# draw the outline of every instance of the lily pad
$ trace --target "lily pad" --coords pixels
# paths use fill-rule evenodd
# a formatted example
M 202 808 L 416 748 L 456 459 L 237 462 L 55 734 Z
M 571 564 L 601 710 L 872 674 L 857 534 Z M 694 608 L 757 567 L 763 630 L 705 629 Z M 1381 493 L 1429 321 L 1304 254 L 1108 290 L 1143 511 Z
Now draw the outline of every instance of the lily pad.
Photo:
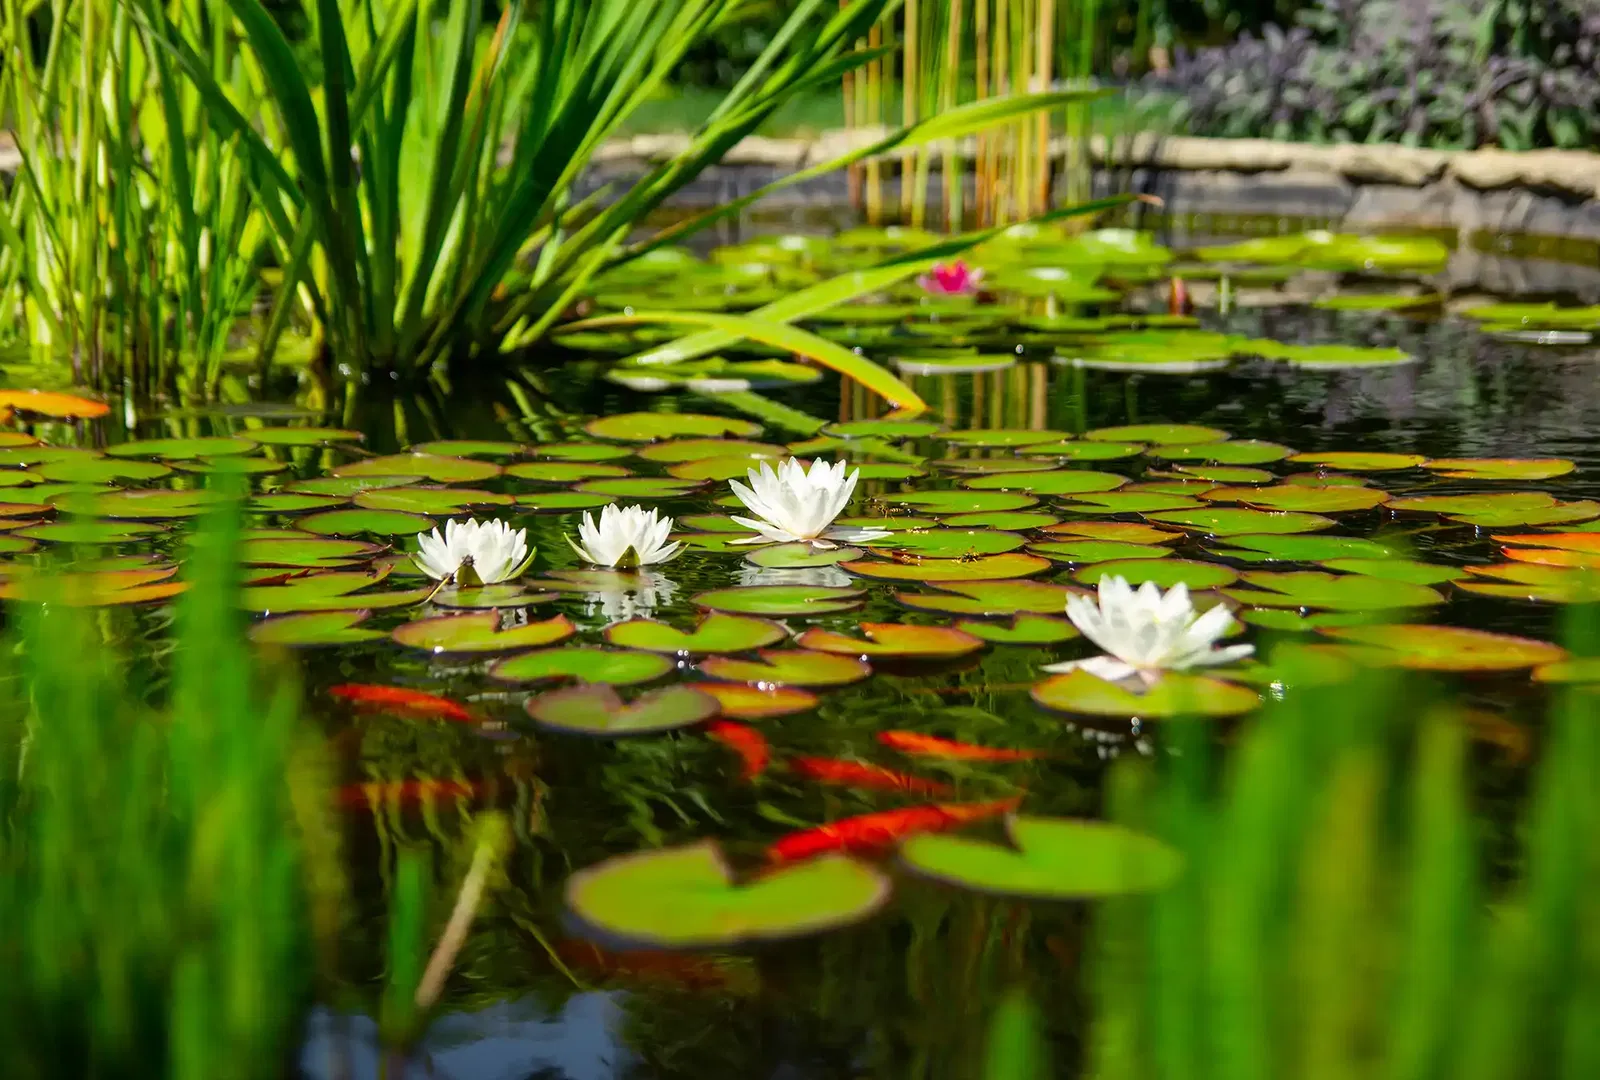
M 1497 528 L 1548 525 L 1566 525 L 1590 521 L 1600 516 L 1600 503 L 1592 500 L 1579 500 L 1538 508 L 1494 510 L 1482 512 L 1449 515 L 1446 520 L 1479 528 Z
M 1600 657 L 1580 657 L 1543 664 L 1532 671 L 1532 678 L 1537 682 L 1564 684 L 1571 683 L 1591 683 L 1600 682 Z
M 1423 585 L 1435 585 L 1457 580 L 1468 575 L 1463 568 L 1428 563 L 1420 561 L 1394 558 L 1339 558 L 1322 562 L 1322 566 L 1336 571 L 1359 574 L 1394 581 Z
M 340 466 L 332 470 L 332 475 L 339 477 L 409 476 L 422 478 L 438 483 L 456 483 L 479 482 L 497 477 L 503 472 L 499 465 L 488 462 L 456 457 L 414 453 L 403 453 L 372 458 Z
M 1247 466 L 1271 463 L 1289 458 L 1295 453 L 1291 448 L 1274 443 L 1258 440 L 1230 440 L 1210 442 L 1193 442 L 1152 447 L 1147 453 L 1154 458 L 1169 461 L 1192 461 L 1223 465 Z
M 1209 508 L 1156 513 L 1148 515 L 1150 521 L 1174 525 L 1215 536 L 1232 536 L 1244 534 L 1289 534 L 1313 532 L 1330 527 L 1336 523 L 1330 518 L 1318 514 L 1244 509 Z
M 531 448 L 523 444 L 507 441 L 485 440 L 438 440 L 410 446 L 411 453 L 450 457 L 484 457 L 503 458 L 521 456 Z
M 626 704 L 609 684 L 583 684 L 537 695 L 526 702 L 526 712 L 540 726 L 568 733 L 615 737 L 656 734 L 699 724 L 717 715 L 720 710 L 717 700 L 688 685 L 673 685 L 649 692 Z
M 524 607 L 554 599 L 557 593 L 537 590 L 520 583 L 497 583 L 467 588 L 443 587 L 432 594 L 432 604 L 440 608 L 478 611 Z M 414 571 L 408 560 L 406 566 Z
M 644 499 L 670 498 L 682 496 L 702 486 L 701 482 L 679 480 L 671 478 L 641 477 L 633 478 L 591 480 L 579 484 L 573 491 L 593 495 L 602 495 L 609 498 Z
M 1101 679 L 1081 669 L 1049 678 L 1035 685 L 1031 692 L 1032 699 L 1044 708 L 1057 712 L 1120 719 L 1165 719 L 1187 716 L 1222 717 L 1241 714 L 1257 707 L 1261 700 L 1253 690 L 1210 677 L 1169 673 L 1141 693 Z
M 553 491 L 518 495 L 515 500 L 520 507 L 536 512 L 572 512 L 597 509 L 615 502 L 615 496 L 573 491 Z
M 251 429 L 248 434 L 251 440 L 263 445 L 297 447 L 322 445 L 341 442 L 359 442 L 364 440 L 363 433 L 355 430 L 326 427 L 277 427 Z
M 1025 538 L 1014 533 L 985 530 L 965 530 L 948 528 L 922 532 L 896 533 L 884 538 L 868 542 L 868 547 L 875 553 L 889 552 L 896 559 L 902 554 L 941 559 L 970 559 L 978 556 L 1000 554 L 1014 551 L 1024 545 Z
M 1040 495 L 1065 495 L 1111 491 L 1127 483 L 1127 478 L 1115 474 L 1095 471 L 1062 469 L 1053 471 L 989 474 L 961 480 L 962 486 L 974 490 L 1021 490 Z
M 1082 438 L 1093 441 L 1154 444 L 1161 446 L 1192 443 L 1209 443 L 1229 439 L 1229 433 L 1220 429 L 1200 425 L 1178 424 L 1134 424 L 1094 429 L 1085 433 Z
M 1116 560 L 1143 560 L 1160 559 L 1172 555 L 1172 549 L 1161 545 L 1126 543 L 1122 541 L 1078 539 L 1028 544 L 1027 552 L 1067 563 L 1098 563 Z
M 372 476 L 350 477 L 328 476 L 299 481 L 287 485 L 284 490 L 289 493 L 304 494 L 347 499 L 362 491 L 415 485 L 423 482 L 424 478 L 416 475 L 396 475 L 392 476 Z
M 770 616 L 806 616 L 830 614 L 854 609 L 862 603 L 862 590 L 837 586 L 771 585 L 726 588 L 699 593 L 691 599 L 702 608 L 725 613 Z
M 1423 464 L 1427 458 L 1413 454 L 1354 451 L 1342 452 L 1300 453 L 1288 459 L 1292 462 L 1354 472 L 1394 471 L 1415 467 Z
M 989 513 L 1022 510 L 1037 505 L 1038 500 L 1028 495 L 995 491 L 933 491 L 929 492 L 899 492 L 884 497 L 889 501 L 918 508 L 936 516 L 943 515 Z
M 512 682 L 531 682 L 556 679 L 575 679 L 588 683 L 601 683 L 609 685 L 633 685 L 651 681 L 674 671 L 678 665 L 669 657 L 649 652 L 571 646 L 524 653 L 497 661 L 487 673 L 495 679 Z
M 322 536 L 346 536 L 362 534 L 381 536 L 396 536 L 413 535 L 431 530 L 436 524 L 431 517 L 394 510 L 354 509 L 342 509 L 318 513 L 301 518 L 297 526 L 304 531 Z
M 700 682 L 694 684 L 697 689 L 718 699 L 723 717 L 738 720 L 767 719 L 809 711 L 815 708 L 819 700 L 815 693 L 796 687 L 770 687 L 738 683 L 716 682 Z
M 241 544 L 240 561 L 246 566 L 334 569 L 351 566 L 370 559 L 385 551 L 381 546 L 350 540 L 309 537 L 295 538 L 248 538 Z
M 677 655 L 700 655 L 739 652 L 767 647 L 787 639 L 788 632 L 781 624 L 765 619 L 714 612 L 705 617 L 693 631 L 687 632 L 651 619 L 637 619 L 612 624 L 603 632 L 607 642 L 616 646 Z
M 1032 614 L 1019 614 L 1008 624 L 968 619 L 955 622 L 955 628 L 992 644 L 1030 646 L 1052 645 L 1078 637 L 1079 633 L 1071 623 L 1064 619 Z
M 553 443 L 540 445 L 534 448 L 536 457 L 562 461 L 580 461 L 591 462 L 610 461 L 632 456 L 634 450 L 629 447 L 595 443 Z
M 1423 464 L 1424 468 L 1450 479 L 1532 481 L 1549 479 L 1569 474 L 1577 467 L 1573 461 L 1556 458 L 1527 459 L 1451 458 L 1428 459 Z
M 188 583 L 170 580 L 177 567 L 168 566 L 142 569 L 91 571 L 68 573 L 25 574 L 0 582 L 0 599 L 37 603 L 60 603 L 74 607 L 98 607 L 119 606 L 169 600 L 184 591 Z
M 1446 626 L 1401 624 L 1327 629 L 1321 632 L 1338 640 L 1372 648 L 1371 658 L 1384 660 L 1388 665 L 1421 670 L 1448 671 L 1496 671 L 1513 670 L 1557 662 L 1566 658 L 1567 650 L 1547 642 L 1509 635 Z
M 258 644 L 300 647 L 320 647 L 359 644 L 388 637 L 383 631 L 359 626 L 372 614 L 370 610 L 357 609 L 341 611 L 315 612 L 285 615 L 265 619 L 251 627 L 248 633 L 250 640 Z
M 210 490 L 182 491 L 154 490 L 124 490 L 95 494 L 70 494 L 56 497 L 51 504 L 64 514 L 88 517 L 152 521 L 196 517 L 219 502 L 222 498 Z
M 948 627 L 864 622 L 858 625 L 868 640 L 814 627 L 803 632 L 795 641 L 799 648 L 864 658 L 954 658 L 982 650 L 984 643 L 980 638 L 960 630 Z
M 940 583 L 938 592 L 911 593 L 895 592 L 895 599 L 905 606 L 918 610 L 957 615 L 980 617 L 1005 617 L 1020 613 L 1058 615 L 1064 612 L 1067 598 L 1072 595 L 1084 595 L 1084 589 L 1031 581 L 984 581 L 968 583 Z
M 758 654 L 759 659 L 742 659 L 713 655 L 699 664 L 701 672 L 709 678 L 730 682 L 741 682 L 759 686 L 829 687 L 853 683 L 871 676 L 871 666 L 856 657 L 799 649 L 761 650 Z
M 332 571 L 291 577 L 279 584 L 249 585 L 242 589 L 240 603 L 246 609 L 264 614 L 365 609 L 374 610 L 412 605 L 421 602 L 431 590 L 426 588 L 386 593 L 370 593 L 360 591 L 384 581 L 387 572 L 349 571 Z
M 1379 347 L 1366 347 L 1341 344 L 1292 344 L 1260 339 L 1250 342 L 1245 351 L 1252 352 L 1266 359 L 1286 362 L 1293 366 L 1320 369 L 1339 369 L 1395 366 L 1416 362 L 1417 358 L 1399 349 Z
M 1055 515 L 1030 511 L 961 514 L 943 518 L 940 523 L 950 528 L 979 529 L 991 529 L 999 531 L 1019 531 L 1043 528 L 1056 524 L 1060 519 Z
M 198 437 L 194 438 L 161 438 L 133 441 L 108 447 L 104 453 L 114 457 L 156 457 L 168 459 L 188 459 L 250 453 L 258 449 L 258 443 L 248 439 L 231 437 Z
M 1275 478 L 1273 474 L 1264 470 L 1246 467 L 1215 465 L 1180 465 L 1175 467 L 1179 473 L 1220 484 L 1270 484 Z
M 595 420 L 585 426 L 585 431 L 593 437 L 623 442 L 649 442 L 665 439 L 688 438 L 751 438 L 760 434 L 761 426 L 747 421 L 702 414 L 638 412 L 612 415 Z
M 1073 575 L 1074 580 L 1090 585 L 1098 585 L 1102 578 L 1109 576 L 1122 577 L 1136 587 L 1146 582 L 1153 582 L 1163 590 L 1181 583 L 1187 585 L 1190 590 L 1205 590 L 1231 584 L 1238 579 L 1238 573 L 1230 568 L 1218 564 L 1176 559 L 1159 560 L 1140 558 L 1094 564 L 1078 571 Z
M 935 434 L 941 426 L 936 423 L 920 421 L 871 420 L 827 424 L 822 430 L 825 435 L 847 438 L 875 437 L 894 440 L 923 438 Z
M 242 456 L 223 456 L 173 462 L 170 467 L 185 473 L 207 475 L 260 476 L 285 472 L 289 467 L 289 463 L 284 461 Z
M 1284 561 L 1317 562 L 1340 558 L 1385 559 L 1397 555 L 1395 549 L 1368 538 L 1333 536 L 1306 536 L 1262 534 L 1228 535 L 1227 543 L 1233 548 L 1259 553 L 1273 560 Z M 1220 554 L 1235 555 L 1233 551 L 1219 551 Z
M 1095 461 L 1118 460 L 1136 456 L 1144 451 L 1144 445 L 1139 443 L 1080 441 L 1064 441 L 1026 446 L 1018 449 L 1017 453 L 1027 458 L 1055 457 L 1063 461 Z
M 1052 536 L 1058 536 L 1143 545 L 1173 544 L 1185 538 L 1185 534 L 1177 530 L 1163 529 L 1143 523 L 1086 521 L 1080 522 L 1069 521 L 1046 527 L 1044 531 Z
M 391 636 L 398 644 L 436 654 L 483 654 L 541 647 L 565 640 L 577 633 L 576 628 L 564 614 L 546 620 L 506 625 L 503 612 L 491 610 L 432 617 L 407 623 L 394 629 Z
M 1388 501 L 1388 494 L 1377 489 L 1362 487 L 1318 487 L 1285 484 L 1266 487 L 1218 487 L 1205 492 L 1198 497 L 1207 502 L 1239 502 L 1255 508 L 1268 510 L 1321 513 L 1325 514 L 1372 509 Z
M 991 448 L 996 447 L 1023 447 L 1041 443 L 1061 441 L 1069 437 L 1065 432 L 1046 430 L 1008 429 L 964 429 L 944 433 L 941 438 L 959 446 Z
M 117 544 L 142 540 L 162 531 L 161 525 L 124 522 L 73 521 L 67 522 L 39 524 L 16 530 L 13 535 L 30 539 L 54 543 L 77 544 Z
M 549 461 L 536 461 L 513 464 L 507 467 L 504 474 L 508 477 L 550 483 L 562 484 L 571 483 L 592 479 L 628 477 L 633 475 L 632 470 L 622 466 L 604 463 Z
M 156 462 L 97 458 L 71 458 L 63 460 L 41 463 L 35 470 L 40 479 L 57 482 L 96 484 L 117 481 L 144 481 L 156 479 L 170 474 L 170 467 Z
M 746 550 L 746 561 L 755 566 L 772 569 L 803 569 L 833 566 L 845 561 L 860 558 L 864 553 L 861 548 L 849 547 L 838 547 L 830 549 L 817 549 L 806 543 L 785 543 L 768 545 Z
M 805 936 L 852 924 L 871 916 L 886 904 L 892 891 L 889 879 L 870 866 L 842 856 L 824 856 L 763 875 L 743 885 L 736 884 L 732 871 L 713 842 L 617 857 L 575 874 L 566 885 L 566 903 L 576 916 L 602 936 L 634 945 L 660 949 L 727 947 Z
M 1243 583 L 1253 587 L 1223 589 L 1224 593 L 1240 603 L 1261 607 L 1313 608 L 1340 611 L 1362 611 L 1431 606 L 1445 602 L 1445 596 L 1425 585 L 1354 574 L 1341 575 L 1312 571 L 1248 571 L 1243 576 Z
M 955 835 L 928 833 L 911 836 L 900 847 L 900 864 L 915 874 L 945 884 L 988 894 L 1036 900 L 1076 900 L 1155 892 L 1174 882 L 1182 869 L 1182 859 L 1177 851 L 1162 842 L 1119 825 L 1098 821 L 1013 815 L 1005 822 L 1010 846 Z
M 1148 513 L 1194 509 L 1202 508 L 1204 504 L 1188 496 L 1156 493 L 1144 491 L 1115 491 L 1111 492 L 1069 496 L 1070 507 L 1086 513 L 1092 510 L 1107 513 Z
M 720 458 L 745 458 L 754 461 L 762 459 L 780 460 L 791 456 L 789 449 L 782 445 L 745 440 L 709 439 L 681 439 L 657 443 L 641 447 L 635 453 L 641 459 L 668 464 Z
M 938 559 L 907 556 L 908 561 L 891 561 L 861 560 L 839 564 L 841 569 L 856 575 L 880 580 L 934 582 L 958 582 L 1025 577 L 1048 571 L 1051 566 L 1049 559 L 1013 552 L 1005 554 L 972 558 Z

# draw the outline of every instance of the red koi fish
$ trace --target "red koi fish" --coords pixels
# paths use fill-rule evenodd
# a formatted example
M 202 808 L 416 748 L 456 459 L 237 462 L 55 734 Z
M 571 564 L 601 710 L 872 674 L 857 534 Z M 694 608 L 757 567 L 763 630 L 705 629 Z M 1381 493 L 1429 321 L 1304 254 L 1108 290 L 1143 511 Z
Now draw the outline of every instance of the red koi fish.
M 945 759 L 994 762 L 1026 760 L 1042 756 L 1042 751 L 996 748 L 986 747 L 903 730 L 881 731 L 877 737 L 880 744 L 905 754 Z
M 838 759 L 802 756 L 790 759 L 789 767 L 801 776 L 826 784 L 883 790 L 892 790 L 931 795 L 949 794 L 953 789 L 944 783 L 899 772 L 880 766 Z
M 446 719 L 464 723 L 479 723 L 481 718 L 457 702 L 424 692 L 400 687 L 365 684 L 341 684 L 329 688 L 328 692 L 331 696 L 345 700 L 362 710 L 418 717 Z
M 725 720 L 714 720 L 707 725 L 706 732 L 710 738 L 725 745 L 739 756 L 743 765 L 741 776 L 742 780 L 751 781 L 765 771 L 772 759 L 768 740 L 753 727 Z
M 864 853 L 880 852 L 906 836 L 921 832 L 945 831 L 973 821 L 1010 812 L 1021 804 L 1020 796 L 991 802 L 958 804 L 931 804 L 865 814 L 785 835 L 768 847 L 768 860 L 777 863 L 795 862 L 831 852 Z
M 367 809 L 376 804 L 381 805 L 398 801 L 402 806 L 417 805 L 425 802 L 477 796 L 482 790 L 480 785 L 470 781 L 430 778 L 418 778 L 401 781 L 355 783 L 338 788 L 337 799 L 339 806 L 354 809 Z
M 611 951 L 579 939 L 565 939 L 556 943 L 554 951 L 563 963 L 596 980 L 616 979 L 629 982 L 673 985 L 692 990 L 721 991 L 754 990 L 758 980 L 752 971 L 743 969 L 739 964 L 700 956 L 658 951 Z

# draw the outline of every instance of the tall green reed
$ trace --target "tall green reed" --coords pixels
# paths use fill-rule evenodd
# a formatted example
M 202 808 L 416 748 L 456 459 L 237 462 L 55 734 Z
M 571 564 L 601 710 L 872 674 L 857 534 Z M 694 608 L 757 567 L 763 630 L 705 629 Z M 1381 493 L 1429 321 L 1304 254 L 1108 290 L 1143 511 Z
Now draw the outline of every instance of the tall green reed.
M 152 675 L 150 658 L 133 659 L 124 650 L 125 614 L 74 607 L 71 594 L 23 610 L 2 651 L 5 693 L 0 708 L 0 895 L 0 1069 L 7 1077 L 157 1075 L 187 1079 L 281 1075 L 317 971 L 338 928 L 339 874 L 320 739 L 300 725 L 297 683 L 288 672 L 258 672 L 249 654 L 236 604 L 236 510 L 228 509 L 200 531 L 188 567 L 191 586 L 179 601 L 171 679 Z

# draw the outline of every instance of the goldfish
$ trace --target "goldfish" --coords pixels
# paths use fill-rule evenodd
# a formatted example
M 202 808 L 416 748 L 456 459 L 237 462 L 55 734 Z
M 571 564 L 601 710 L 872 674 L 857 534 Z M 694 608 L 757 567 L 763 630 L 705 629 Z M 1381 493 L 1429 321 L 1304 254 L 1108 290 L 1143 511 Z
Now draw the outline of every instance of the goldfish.
M 752 780 L 764 772 L 771 760 L 770 747 L 765 737 L 753 727 L 725 720 L 714 720 L 708 724 L 706 730 L 709 737 L 727 746 L 739 756 L 743 765 L 741 776 L 746 781 Z
M 882 851 L 904 837 L 915 833 L 943 831 L 974 821 L 1012 811 L 1020 805 L 1020 796 L 991 802 L 956 804 L 927 804 L 900 809 L 868 813 L 785 835 L 769 846 L 767 853 L 769 860 L 776 863 L 793 862 L 832 852 L 871 853 Z
M 880 744 L 906 754 L 949 759 L 979 761 L 1013 761 L 1038 758 L 1043 752 L 1031 750 L 992 748 L 901 730 L 879 732 L 877 738 Z
M 481 786 L 471 781 L 430 778 L 419 778 L 399 781 L 354 783 L 339 788 L 336 799 L 340 806 L 356 809 L 364 809 L 373 805 L 394 802 L 409 805 L 435 800 L 472 797 L 481 793 Z
M 339 684 L 328 689 L 329 695 L 348 701 L 360 709 L 397 714 L 445 719 L 465 723 L 478 723 L 480 718 L 461 704 L 429 693 L 400 687 L 365 684 Z
M 947 794 L 953 789 L 941 782 L 910 775 L 876 765 L 838 759 L 800 756 L 790 760 L 789 767 L 801 776 L 824 783 L 854 787 L 888 790 L 897 790 L 930 795 Z
M 690 990 L 748 992 L 757 988 L 758 980 L 748 960 L 732 960 L 670 952 L 640 950 L 618 951 L 607 950 L 586 941 L 568 938 L 555 943 L 554 953 L 564 964 L 594 979 L 675 985 Z

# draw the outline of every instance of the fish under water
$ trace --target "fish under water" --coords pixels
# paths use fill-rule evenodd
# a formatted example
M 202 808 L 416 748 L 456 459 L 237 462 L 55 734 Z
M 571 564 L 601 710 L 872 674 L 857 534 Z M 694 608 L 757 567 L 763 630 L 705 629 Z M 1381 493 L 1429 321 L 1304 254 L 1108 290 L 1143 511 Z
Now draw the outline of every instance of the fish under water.
M 753 780 L 765 771 L 771 760 L 770 746 L 765 736 L 751 726 L 725 720 L 713 720 L 706 727 L 707 736 L 730 748 L 740 757 L 742 765 L 741 778 L 747 781 Z
M 955 760 L 984 761 L 1016 761 L 1033 759 L 1043 756 L 1043 751 L 987 747 L 903 730 L 891 730 L 877 733 L 877 741 L 883 746 L 910 755 Z
M 788 765 L 793 772 L 812 780 L 827 784 L 881 790 L 893 790 L 919 794 L 938 795 L 948 794 L 954 790 L 945 783 L 900 772 L 881 766 L 841 759 L 804 756 L 789 759 Z
M 341 684 L 329 688 L 328 693 L 365 711 L 385 712 L 416 717 L 445 719 L 465 723 L 478 724 L 482 718 L 461 704 L 440 696 L 408 688 L 370 684 Z
M 880 852 L 905 837 L 916 833 L 942 831 L 1015 810 L 1022 803 L 1019 796 L 990 802 L 930 804 L 865 814 L 785 835 L 769 846 L 767 852 L 769 861 L 779 863 L 798 861 L 833 852 L 862 854 Z

